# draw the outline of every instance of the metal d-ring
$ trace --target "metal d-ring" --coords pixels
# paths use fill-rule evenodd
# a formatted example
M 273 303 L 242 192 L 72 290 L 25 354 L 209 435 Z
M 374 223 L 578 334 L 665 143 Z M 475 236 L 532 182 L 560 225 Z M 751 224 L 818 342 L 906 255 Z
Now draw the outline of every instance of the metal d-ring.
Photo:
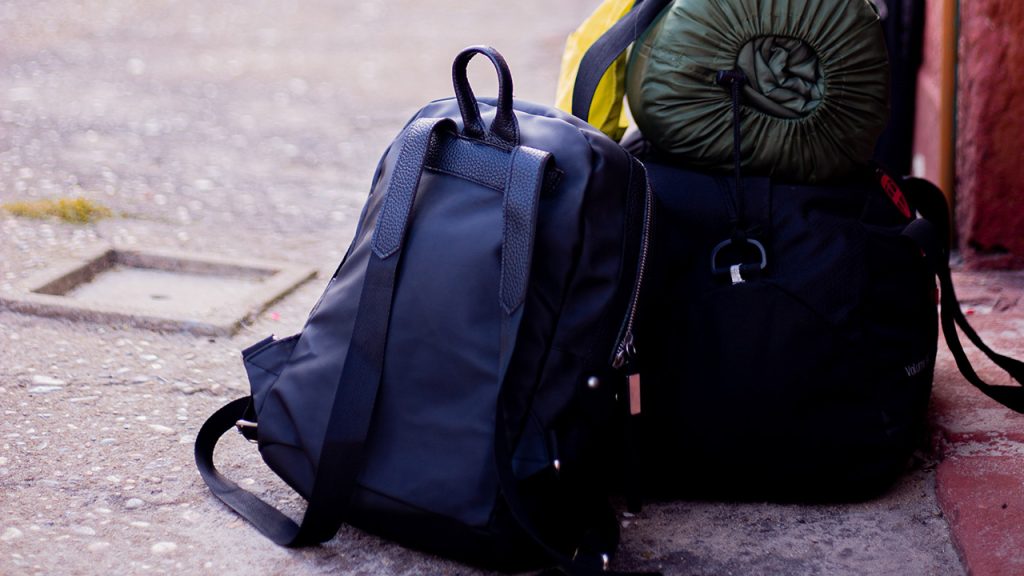
M 756 248 L 760 256 L 760 262 L 745 262 L 742 260 L 736 263 L 729 264 L 725 266 L 719 266 L 718 258 L 722 250 L 734 244 L 735 239 L 728 239 L 721 242 L 712 250 L 711 261 L 712 274 L 721 275 L 728 274 L 733 285 L 746 281 L 742 275 L 756 269 L 758 271 L 766 269 L 767 263 L 767 256 L 766 251 L 762 243 L 755 239 L 750 238 L 746 238 L 741 241 Z

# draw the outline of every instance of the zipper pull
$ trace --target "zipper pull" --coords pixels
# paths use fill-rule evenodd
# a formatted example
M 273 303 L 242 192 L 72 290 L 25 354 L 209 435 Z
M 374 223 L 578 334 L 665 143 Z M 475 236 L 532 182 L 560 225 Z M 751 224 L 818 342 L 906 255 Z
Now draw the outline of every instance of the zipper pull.
M 628 378 L 628 395 L 630 415 L 635 416 L 641 413 L 641 380 L 639 372 L 633 369 L 632 365 L 637 356 L 637 352 L 632 331 L 630 330 L 625 335 L 623 339 L 617 348 L 613 364 L 613 368 L 625 370 Z
M 611 366 L 616 369 L 626 369 L 628 373 L 628 368 L 635 358 L 637 353 L 634 342 L 634 338 L 631 328 L 624 335 L 622 339 L 616 348 L 614 358 Z
M 635 373 L 628 376 L 629 408 L 631 416 L 635 416 L 641 413 L 641 388 L 640 373 Z

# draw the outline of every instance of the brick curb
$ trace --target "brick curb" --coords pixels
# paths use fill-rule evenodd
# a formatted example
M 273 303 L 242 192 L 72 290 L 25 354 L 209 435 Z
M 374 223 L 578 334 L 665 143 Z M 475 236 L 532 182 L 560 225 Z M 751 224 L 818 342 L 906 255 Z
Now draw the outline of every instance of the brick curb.
M 1001 406 L 971 386 L 959 372 L 941 337 L 932 406 L 932 423 L 936 433 L 936 447 L 940 460 L 936 472 L 936 493 L 939 504 L 948 522 L 953 540 L 967 573 L 973 576 L 1012 576 L 1024 574 L 1024 417 Z M 1018 273 L 1002 274 L 959 273 L 954 275 L 962 306 L 968 312 L 971 323 L 986 342 L 996 351 L 1015 358 L 1024 358 L 1024 340 L 1019 336 L 1024 324 L 1023 276 Z M 981 377 L 993 384 L 1013 384 L 1009 377 L 972 348 L 968 347 L 968 355 Z

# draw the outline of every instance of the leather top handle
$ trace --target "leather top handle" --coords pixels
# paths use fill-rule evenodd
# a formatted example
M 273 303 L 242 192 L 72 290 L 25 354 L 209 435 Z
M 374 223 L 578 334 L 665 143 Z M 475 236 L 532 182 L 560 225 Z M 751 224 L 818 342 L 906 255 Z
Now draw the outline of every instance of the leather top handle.
M 511 73 L 505 60 L 493 47 L 478 45 L 468 47 L 461 51 L 454 60 L 452 73 L 456 98 L 464 121 L 464 134 L 470 138 L 488 139 L 488 135 L 479 110 L 478 104 L 467 77 L 467 67 L 471 58 L 477 54 L 482 54 L 490 60 L 496 69 L 498 80 L 498 93 L 496 114 L 490 128 L 490 134 L 509 147 L 519 146 L 519 135 L 518 124 L 514 113 L 512 100 L 513 86 Z

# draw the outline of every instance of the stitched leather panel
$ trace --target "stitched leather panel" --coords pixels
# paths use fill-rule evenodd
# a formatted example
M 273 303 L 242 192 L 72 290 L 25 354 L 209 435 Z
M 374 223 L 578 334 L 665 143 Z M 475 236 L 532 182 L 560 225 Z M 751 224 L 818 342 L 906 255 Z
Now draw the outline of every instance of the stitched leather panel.
M 432 133 L 442 124 L 447 124 L 454 130 L 454 124 L 450 119 L 420 118 L 409 124 L 401 138 L 402 144 L 374 233 L 373 244 L 373 251 L 380 259 L 385 259 L 396 252 L 402 243 L 413 202 L 430 144 Z
M 431 142 L 425 167 L 429 171 L 451 175 L 471 181 L 502 193 L 507 180 L 509 159 L 511 151 L 502 147 L 454 134 L 438 134 Z M 547 164 L 543 182 L 542 196 L 556 190 L 565 173 L 552 162 Z
M 498 191 L 503 191 L 508 178 L 509 152 L 484 143 L 452 135 L 446 135 L 435 140 L 428 155 L 427 166 L 430 170 L 457 176 Z
M 529 276 L 539 197 L 547 162 L 551 155 L 538 149 L 520 146 L 513 151 L 503 206 L 504 226 L 501 273 L 500 298 L 503 309 L 509 315 L 524 301 Z

